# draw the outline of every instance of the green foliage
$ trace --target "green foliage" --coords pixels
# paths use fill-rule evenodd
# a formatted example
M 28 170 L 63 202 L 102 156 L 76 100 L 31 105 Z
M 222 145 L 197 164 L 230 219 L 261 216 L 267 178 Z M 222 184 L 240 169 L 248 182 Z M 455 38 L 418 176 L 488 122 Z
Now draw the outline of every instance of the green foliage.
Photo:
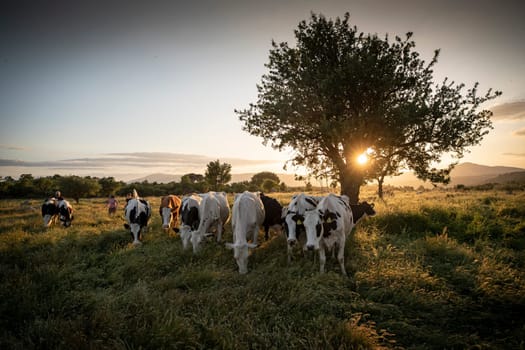
M 345 252 L 348 277 L 339 275 L 337 260 L 327 256 L 327 274 L 320 275 L 318 257 L 314 254 L 296 254 L 291 265 L 287 265 L 285 237 L 275 234 L 268 242 L 260 235 L 261 245 L 250 253 L 248 275 L 239 275 L 231 251 L 212 241 L 206 242 L 200 254 L 184 251 L 178 236 L 165 234 L 155 210 L 143 246 L 133 247 L 121 215 L 107 216 L 104 198 L 82 200 L 75 208 L 75 220 L 70 228 L 55 227 L 43 229 L 37 201 L 0 200 L 0 349 L 48 348 L 60 349 L 80 348 L 194 348 L 203 349 L 274 348 L 281 349 L 482 348 L 493 349 L 520 348 L 525 338 L 525 253 L 525 196 L 524 192 L 429 191 L 421 194 L 394 190 L 386 202 L 376 202 L 377 216 L 361 221 L 346 243 Z M 288 204 L 292 194 L 274 194 L 281 203 Z M 223 239 L 232 241 L 231 227 L 228 223 Z M 151 196 L 152 207 L 158 207 L 161 198 Z M 364 191 L 364 196 L 374 196 L 373 192 Z
M 227 163 L 221 163 L 218 159 L 215 161 L 213 161 L 207 164 L 207 168 L 204 177 L 207 183 L 210 184 L 212 190 L 217 191 L 222 190 L 223 186 L 227 184 L 231 179 L 231 165 Z
M 278 184 L 280 183 L 280 179 L 279 178 L 275 173 L 266 171 L 264 172 L 260 172 L 253 175 L 250 182 L 257 186 L 262 186 L 264 181 L 266 180 L 270 180 Z
M 269 55 L 268 70 L 258 87 L 258 102 L 243 110 L 236 110 L 244 130 L 263 139 L 277 149 L 291 148 L 295 153 L 290 162 L 293 166 L 306 166 L 316 178 L 330 178 L 341 182 L 341 191 L 350 196 L 351 202 L 357 202 L 360 186 L 367 180 L 396 174 L 401 167 L 412 168 L 420 178 L 434 182 L 447 182 L 450 169 L 441 170 L 430 167 L 446 153 L 461 157 L 467 147 L 478 144 L 492 126 L 489 111 L 476 111 L 481 104 L 500 95 L 489 90 L 484 96 L 478 96 L 477 85 L 464 92 L 464 85 L 447 81 L 437 84 L 433 81 L 433 67 L 437 62 L 438 50 L 430 63 L 426 63 L 415 50 L 415 44 L 409 32 L 404 39 L 396 36 L 393 41 L 387 36 L 381 38 L 376 35 L 359 33 L 356 27 L 350 27 L 348 12 L 343 19 L 327 19 L 321 15 L 312 14 L 309 21 L 301 21 L 295 31 L 296 46 L 273 42 Z M 367 168 L 359 167 L 356 157 L 367 149 L 371 150 L 372 165 Z

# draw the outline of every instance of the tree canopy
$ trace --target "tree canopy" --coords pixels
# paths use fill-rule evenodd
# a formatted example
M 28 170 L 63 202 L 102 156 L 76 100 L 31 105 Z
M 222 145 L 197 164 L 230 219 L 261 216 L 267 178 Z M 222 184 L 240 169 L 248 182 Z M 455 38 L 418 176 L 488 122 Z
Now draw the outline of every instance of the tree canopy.
M 411 40 L 412 33 L 408 33 L 405 39 L 396 36 L 394 40 L 360 32 L 349 24 L 350 15 L 346 13 L 343 19 L 327 19 L 321 15 L 312 14 L 309 22 L 301 21 L 295 31 L 296 46 L 273 42 L 269 55 L 268 70 L 258 85 L 258 101 L 245 109 L 236 111 L 245 131 L 263 138 L 263 142 L 279 150 L 292 149 L 294 153 L 290 165 L 307 167 L 315 177 L 327 177 L 341 182 L 341 193 L 349 195 L 352 202 L 358 202 L 360 186 L 367 180 L 377 178 L 381 172 L 393 175 L 402 167 L 410 168 L 422 179 L 438 182 L 447 181 L 449 168 L 442 170 L 434 168 L 445 153 L 460 159 L 469 146 L 478 144 L 491 128 L 490 110 L 477 111 L 481 104 L 500 95 L 500 92 L 489 90 L 482 96 L 478 96 L 478 84 L 464 92 L 465 86 L 446 79 L 437 85 L 433 80 L 433 67 L 437 62 L 440 50 L 436 50 L 431 61 L 427 64 L 415 50 L 415 42 Z M 370 163 L 363 165 L 357 163 L 357 157 L 365 151 L 369 153 Z
M 212 161 L 207 164 L 207 168 L 204 177 L 209 184 L 213 190 L 218 191 L 231 180 L 231 170 L 232 166 L 227 163 L 222 163 L 217 159 L 216 161 Z

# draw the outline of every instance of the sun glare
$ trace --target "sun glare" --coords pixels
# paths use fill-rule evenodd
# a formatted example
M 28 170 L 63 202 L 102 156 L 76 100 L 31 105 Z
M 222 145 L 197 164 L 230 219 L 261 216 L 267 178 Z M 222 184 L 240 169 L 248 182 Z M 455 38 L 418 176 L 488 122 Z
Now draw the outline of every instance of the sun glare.
M 368 159 L 368 157 L 366 153 L 364 153 L 360 155 L 357 158 L 357 162 L 361 165 L 363 165 L 367 163 Z

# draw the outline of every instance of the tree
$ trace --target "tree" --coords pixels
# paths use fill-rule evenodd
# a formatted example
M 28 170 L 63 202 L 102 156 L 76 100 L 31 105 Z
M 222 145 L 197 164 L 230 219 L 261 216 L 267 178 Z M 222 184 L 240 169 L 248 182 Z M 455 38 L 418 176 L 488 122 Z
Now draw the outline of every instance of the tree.
M 312 14 L 309 22 L 301 21 L 295 31 L 296 47 L 291 47 L 286 43 L 272 43 L 267 66 L 269 71 L 258 86 L 258 102 L 243 110 L 235 110 L 246 132 L 263 138 L 263 142 L 279 150 L 290 149 L 294 152 L 288 163 L 294 166 L 306 166 L 315 178 L 325 177 L 340 181 L 342 194 L 348 195 L 353 203 L 358 201 L 360 187 L 366 180 L 376 178 L 378 173 L 357 164 L 357 156 L 368 150 L 379 157 L 386 154 L 385 149 L 392 148 L 391 156 L 403 159 L 397 164 L 411 168 L 421 179 L 433 181 L 446 181 L 448 169 L 438 170 L 433 167 L 445 153 L 460 158 L 469 146 L 478 144 L 491 128 L 490 111 L 477 111 L 481 104 L 502 94 L 491 90 L 481 97 L 477 93 L 477 85 L 464 92 L 464 85 L 444 80 L 440 85 L 433 82 L 433 67 L 437 62 L 439 50 L 436 50 L 430 63 L 426 64 L 414 50 L 415 44 L 411 39 L 413 33 L 408 33 L 405 40 L 397 36 L 392 42 L 387 35 L 383 39 L 375 35 L 360 33 L 348 24 L 350 16 L 347 12 L 343 19 L 327 20 L 324 16 Z
M 116 181 L 114 177 L 105 177 L 100 179 L 99 178 L 98 182 L 100 186 L 101 187 L 100 192 L 103 196 L 114 195 L 124 184 L 125 183 Z
M 97 180 L 89 177 L 70 176 L 66 176 L 61 178 L 59 183 L 61 192 L 64 197 L 70 196 L 78 203 L 81 197 L 96 196 L 99 192 L 101 187 Z
M 181 177 L 181 183 L 189 183 L 194 184 L 199 183 L 204 181 L 204 176 L 200 174 L 190 173 L 186 174 Z
M 216 191 L 220 190 L 222 186 L 229 182 L 231 179 L 231 165 L 227 163 L 222 163 L 222 165 L 218 159 L 215 161 L 213 161 L 207 164 L 207 169 L 204 176 L 206 180 L 210 185 L 212 189 Z
M 266 171 L 264 172 L 260 172 L 253 175 L 251 179 L 251 182 L 258 187 L 261 187 L 265 180 L 270 180 L 278 184 L 280 183 L 280 179 L 279 178 L 275 173 Z
M 260 187 L 264 192 L 271 192 L 278 189 L 279 187 L 279 182 L 273 181 L 275 180 L 269 179 L 268 178 L 264 180 Z

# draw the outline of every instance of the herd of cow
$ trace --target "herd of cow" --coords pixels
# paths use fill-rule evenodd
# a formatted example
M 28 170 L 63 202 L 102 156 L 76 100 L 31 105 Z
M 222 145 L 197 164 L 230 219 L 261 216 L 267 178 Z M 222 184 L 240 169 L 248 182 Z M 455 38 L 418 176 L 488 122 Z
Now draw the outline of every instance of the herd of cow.
M 260 227 L 264 228 L 266 241 L 268 237 L 270 228 L 280 233 L 283 228 L 287 236 L 288 262 L 291 260 L 295 247 L 305 250 L 314 250 L 319 252 L 320 272 L 323 274 L 327 251 L 336 254 L 342 274 L 346 275 L 344 263 L 344 251 L 346 239 L 358 221 L 363 217 L 376 215 L 372 204 L 365 202 L 354 205 L 350 204 L 347 196 L 331 194 L 321 197 L 312 196 L 302 193 L 293 196 L 288 206 L 284 207 L 275 199 L 258 192 L 245 192 L 235 195 L 231 215 L 231 223 L 233 235 L 233 243 L 226 243 L 227 248 L 233 249 L 235 258 L 240 274 L 247 273 L 249 248 L 256 248 Z M 191 243 L 194 253 L 198 253 L 201 244 L 209 237 L 215 236 L 217 242 L 221 242 L 224 227 L 230 219 L 230 209 L 225 192 L 209 192 L 202 194 L 194 194 L 181 197 L 171 195 L 162 197 L 159 212 L 162 222 L 162 226 L 165 231 L 172 229 L 180 234 L 183 248 L 187 249 Z M 125 226 L 131 233 L 134 245 L 141 244 L 142 237 L 152 213 L 150 203 L 133 191 L 132 198 L 128 199 L 124 212 L 126 222 Z M 45 227 L 58 219 L 66 227 L 70 226 L 73 218 L 72 209 L 67 201 L 50 198 L 42 205 L 42 212 Z

